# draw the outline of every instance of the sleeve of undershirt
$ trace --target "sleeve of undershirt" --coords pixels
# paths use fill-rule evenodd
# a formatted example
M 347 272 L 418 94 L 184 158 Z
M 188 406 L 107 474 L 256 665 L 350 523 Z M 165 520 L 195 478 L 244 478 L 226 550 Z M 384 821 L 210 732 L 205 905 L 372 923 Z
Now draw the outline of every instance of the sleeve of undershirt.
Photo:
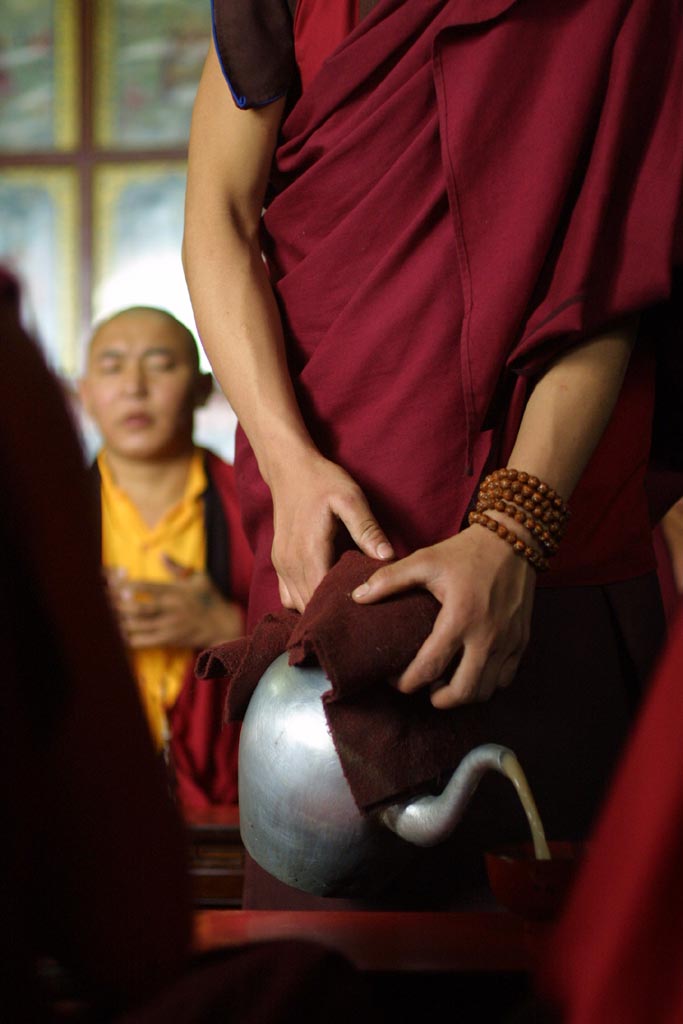
M 212 27 L 214 43 L 222 71 L 237 107 L 244 109 L 265 106 L 284 96 L 295 81 L 297 73 L 294 50 L 292 14 L 296 0 L 212 0 Z

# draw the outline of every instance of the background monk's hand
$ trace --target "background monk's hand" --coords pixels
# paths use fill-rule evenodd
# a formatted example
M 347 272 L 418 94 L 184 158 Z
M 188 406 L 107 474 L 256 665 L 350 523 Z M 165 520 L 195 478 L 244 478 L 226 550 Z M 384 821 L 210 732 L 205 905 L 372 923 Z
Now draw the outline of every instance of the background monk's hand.
M 158 647 L 202 648 L 237 638 L 244 633 L 244 616 L 239 604 L 225 600 L 206 573 L 186 569 L 166 556 L 164 562 L 175 578 L 169 582 L 131 581 L 116 570 L 106 573 L 109 590 L 127 644 L 134 649 Z
M 449 708 L 460 704 L 488 700 L 498 687 L 505 687 L 512 682 L 529 637 L 536 574 L 526 561 L 513 553 L 509 545 L 485 529 L 473 525 L 452 538 L 424 549 L 377 571 L 365 584 L 355 590 L 352 597 L 360 603 L 372 603 L 407 589 L 421 587 L 431 592 L 442 605 L 431 633 L 395 685 L 401 692 L 410 693 L 424 686 L 432 686 L 431 703 L 438 708 Z M 459 653 L 461 657 L 454 670 L 452 664 Z
M 278 575 L 280 598 L 284 606 L 303 611 L 315 589 L 331 566 L 334 558 L 334 539 L 340 524 L 344 525 L 359 549 L 371 557 L 385 559 L 393 558 L 393 549 L 375 518 L 361 489 L 341 467 L 316 453 L 285 466 L 271 481 L 274 512 L 274 538 L 272 550 L 272 561 Z

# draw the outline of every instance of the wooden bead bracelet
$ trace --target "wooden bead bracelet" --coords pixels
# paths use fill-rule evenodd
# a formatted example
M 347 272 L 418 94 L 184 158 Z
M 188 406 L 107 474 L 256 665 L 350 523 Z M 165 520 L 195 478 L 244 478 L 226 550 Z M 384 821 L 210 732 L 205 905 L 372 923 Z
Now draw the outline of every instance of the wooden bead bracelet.
M 485 490 L 490 485 L 498 485 L 511 492 L 511 497 L 505 499 L 514 501 L 518 504 L 529 502 L 531 509 L 538 505 L 547 510 L 553 510 L 559 513 L 560 518 L 567 520 L 570 514 L 567 505 L 555 490 L 535 477 L 524 472 L 509 468 L 502 468 L 494 471 L 487 476 L 482 483 L 481 489 Z
M 512 531 L 508 527 L 482 512 L 472 511 L 467 518 L 470 525 L 476 524 L 482 526 L 495 533 L 504 540 L 511 545 L 513 552 L 525 558 L 534 569 L 539 572 L 546 571 L 549 567 L 548 559 L 528 545 Z
M 548 570 L 548 558 L 556 554 L 561 540 L 565 532 L 570 513 L 566 504 L 555 490 L 534 476 L 511 468 L 500 468 L 487 475 L 481 484 L 475 509 L 468 517 L 470 524 L 482 525 L 508 542 L 516 553 L 525 558 L 538 571 Z M 485 513 L 493 510 L 505 513 L 525 528 L 536 538 L 543 549 L 542 554 L 526 543 L 506 526 Z
M 558 509 L 548 500 L 535 500 L 526 497 L 508 487 L 498 484 L 486 483 L 480 488 L 479 495 L 480 499 L 503 500 L 513 504 L 518 508 L 533 516 L 537 521 L 547 524 L 556 523 L 555 530 L 564 529 L 568 516 Z
M 482 512 L 493 510 L 506 513 L 536 537 L 548 556 L 555 554 L 558 550 L 561 537 L 558 523 L 546 524 L 530 516 L 528 512 L 513 503 L 501 499 L 483 500 L 479 498 L 475 507 L 475 511 Z

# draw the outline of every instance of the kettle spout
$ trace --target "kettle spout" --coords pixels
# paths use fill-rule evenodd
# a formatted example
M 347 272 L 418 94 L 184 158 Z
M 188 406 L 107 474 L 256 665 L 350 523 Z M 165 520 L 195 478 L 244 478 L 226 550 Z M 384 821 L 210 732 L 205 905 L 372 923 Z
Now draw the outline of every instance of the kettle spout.
M 497 744 L 484 744 L 473 749 L 460 763 L 443 791 L 437 795 L 426 795 L 388 806 L 379 813 L 380 820 L 390 829 L 406 841 L 418 846 L 427 847 L 439 844 L 449 836 L 460 820 L 483 775 L 491 769 L 507 775 L 505 760 L 516 757 L 510 749 Z

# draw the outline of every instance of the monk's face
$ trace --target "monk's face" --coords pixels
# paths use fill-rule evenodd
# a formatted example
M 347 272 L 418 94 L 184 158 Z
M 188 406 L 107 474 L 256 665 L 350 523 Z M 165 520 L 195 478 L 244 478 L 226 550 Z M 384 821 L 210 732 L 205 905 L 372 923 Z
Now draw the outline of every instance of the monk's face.
M 80 390 L 84 406 L 99 428 L 106 449 L 120 457 L 151 460 L 176 455 L 191 448 L 194 410 L 205 399 L 210 378 L 199 373 L 194 344 L 180 325 L 158 312 L 138 310 L 124 313 L 105 323 L 96 333 L 91 341 L 86 372 Z

